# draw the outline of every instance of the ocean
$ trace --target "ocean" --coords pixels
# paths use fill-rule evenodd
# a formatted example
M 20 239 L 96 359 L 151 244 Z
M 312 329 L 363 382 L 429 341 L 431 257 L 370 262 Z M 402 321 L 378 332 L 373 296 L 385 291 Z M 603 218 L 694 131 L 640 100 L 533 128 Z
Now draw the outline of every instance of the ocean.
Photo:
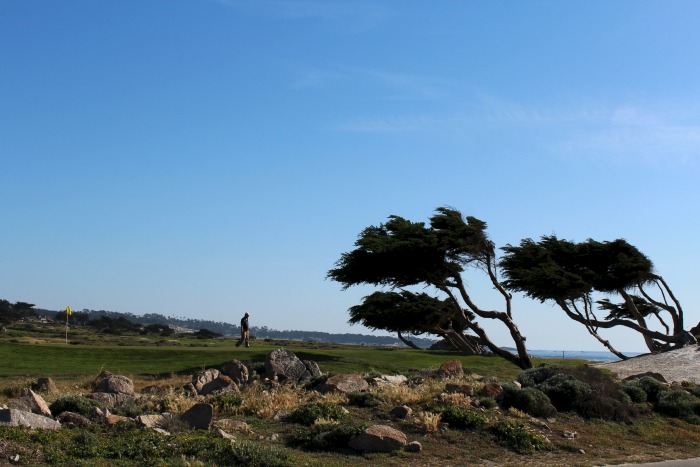
M 599 351 L 579 351 L 545 350 L 529 350 L 529 352 L 533 357 L 542 358 L 555 358 L 576 359 L 580 359 L 599 362 L 607 362 L 619 360 L 620 359 L 611 352 Z M 629 357 L 640 355 L 640 352 L 632 352 L 628 353 L 622 352 Z

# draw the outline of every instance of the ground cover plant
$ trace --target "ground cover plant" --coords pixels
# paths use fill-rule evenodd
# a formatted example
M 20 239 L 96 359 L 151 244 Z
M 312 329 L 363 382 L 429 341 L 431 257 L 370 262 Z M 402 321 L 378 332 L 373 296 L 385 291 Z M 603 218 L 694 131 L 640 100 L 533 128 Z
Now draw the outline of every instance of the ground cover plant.
M 499 465 L 588 465 L 647 461 L 700 456 L 700 437 L 698 388 L 691 383 L 669 386 L 647 377 L 621 384 L 579 362 L 559 361 L 522 372 L 502 359 L 484 356 L 463 356 L 453 353 L 303 343 L 257 342 L 252 349 L 235 348 L 232 341 L 182 338 L 165 353 L 155 340 L 147 345 L 136 336 L 111 336 L 94 349 L 85 341 L 70 345 L 58 342 L 31 343 L 6 341 L 18 336 L 0 337 L 0 355 L 10 358 L 62 348 L 79 351 L 77 356 L 69 351 L 52 353 L 51 364 L 29 359 L 32 367 L 8 376 L 20 366 L 13 363 L 0 380 L 0 405 L 9 404 L 41 375 L 56 378 L 58 393 L 43 394 L 54 412 L 66 410 L 89 415 L 94 407 L 81 396 L 92 391 L 97 375 L 104 369 L 119 373 L 104 363 L 116 362 L 133 381 L 138 391 L 154 384 L 160 389 L 144 399 L 113 411 L 131 417 L 141 414 L 182 413 L 198 403 L 207 402 L 214 407 L 215 425 L 210 431 L 189 429 L 175 418 L 164 423 L 165 435 L 126 420 L 113 425 L 97 424 L 82 428 L 65 428 L 56 431 L 30 430 L 20 427 L 0 427 L 0 462 L 8 462 L 12 455 L 23 465 L 262 465 L 465 465 L 489 463 Z M 395 386 L 370 386 L 368 390 L 346 394 L 322 393 L 318 389 L 325 376 L 303 386 L 276 385 L 264 380 L 264 355 L 283 345 L 305 359 L 317 361 L 325 374 L 358 372 L 370 381 L 380 374 L 404 374 L 408 382 Z M 237 392 L 196 397 L 181 390 L 196 370 L 218 367 L 234 358 L 248 364 L 252 380 Z M 421 452 L 363 453 L 348 447 L 349 441 L 376 423 L 392 427 L 423 446 Z M 438 366 L 454 358 L 473 371 L 460 378 L 438 377 Z M 617 406 L 603 404 L 610 400 L 622 407 L 636 409 L 627 419 L 597 415 Z M 582 398 L 566 405 L 556 398 L 563 393 Z M 413 410 L 405 419 L 392 415 L 398 406 Z M 487 383 L 503 389 L 502 395 L 484 393 Z M 448 392 L 447 384 L 462 387 L 464 392 Z M 234 437 L 234 441 L 220 437 L 219 427 Z M 119 345 L 133 338 L 135 345 Z

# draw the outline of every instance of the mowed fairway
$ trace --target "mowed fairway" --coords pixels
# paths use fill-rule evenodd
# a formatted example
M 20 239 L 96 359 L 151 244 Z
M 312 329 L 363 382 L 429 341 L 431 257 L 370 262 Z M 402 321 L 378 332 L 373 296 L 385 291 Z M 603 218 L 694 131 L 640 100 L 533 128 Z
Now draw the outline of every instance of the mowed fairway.
M 454 358 L 461 360 L 464 366 L 480 374 L 502 378 L 514 378 L 519 372 L 518 368 L 497 357 L 487 356 L 466 356 L 451 352 L 310 343 L 291 341 L 255 342 L 251 348 L 235 347 L 235 339 L 198 340 L 194 339 L 177 339 L 177 345 L 166 346 L 148 342 L 131 345 L 127 342 L 111 342 L 107 345 L 102 344 L 28 343 L 13 338 L 14 342 L 0 341 L 0 377 L 4 379 L 13 378 L 46 376 L 62 379 L 96 375 L 103 369 L 115 373 L 149 378 L 189 373 L 206 368 L 221 368 L 225 362 L 235 359 L 248 363 L 264 362 L 266 354 L 277 348 L 284 347 L 294 352 L 299 358 L 316 361 L 324 373 L 404 373 L 412 369 L 438 368 L 441 363 Z M 568 360 L 567 364 L 581 363 Z

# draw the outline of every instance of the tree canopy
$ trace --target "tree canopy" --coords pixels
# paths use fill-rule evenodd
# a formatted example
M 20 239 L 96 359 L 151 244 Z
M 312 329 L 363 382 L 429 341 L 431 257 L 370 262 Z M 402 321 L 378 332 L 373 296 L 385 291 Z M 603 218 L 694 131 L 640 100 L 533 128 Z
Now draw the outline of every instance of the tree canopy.
M 498 281 L 495 247 L 486 232 L 486 223 L 474 217 L 463 217 L 461 213 L 453 208 L 437 208 L 428 225 L 423 222 L 413 222 L 398 216 L 390 216 L 386 223 L 365 228 L 360 234 L 354 250 L 342 254 L 335 267 L 328 272 L 328 278 L 340 282 L 344 289 L 360 284 L 366 284 L 397 289 L 418 285 L 431 286 L 446 295 L 444 302 L 453 308 L 449 315 L 454 317 L 459 328 L 473 332 L 493 352 L 524 368 L 532 366 L 523 338 L 511 316 L 511 296 Z M 470 295 L 461 275 L 468 267 L 480 268 L 486 272 L 491 282 L 504 299 L 505 311 L 485 310 L 479 307 Z M 517 349 L 517 355 L 503 349 L 493 343 L 478 322 L 478 318 L 499 320 L 507 327 Z M 405 295 L 403 302 L 395 297 L 377 297 L 377 301 L 388 299 L 392 302 L 407 305 Z M 369 301 L 372 306 L 376 306 L 374 298 Z M 414 296 L 410 300 L 423 300 Z
M 500 264 L 506 278 L 504 285 L 508 290 L 521 292 L 542 302 L 553 301 L 572 319 L 584 325 L 590 333 L 617 355 L 625 357 L 600 336 L 598 329 L 625 326 L 640 333 L 651 351 L 659 350 L 674 344 L 682 344 L 689 338 L 683 330 L 683 315 L 681 306 L 664 280 L 655 273 L 651 260 L 624 239 L 602 242 L 591 239 L 578 243 L 553 236 L 542 236 L 539 242 L 529 239 L 522 240 L 519 246 L 508 245 L 502 248 L 505 252 Z M 598 309 L 609 312 L 605 318 L 598 319 L 592 297 L 594 293 L 617 294 L 622 298 L 622 303 L 614 304 L 608 298 L 597 301 Z M 645 319 L 650 315 L 655 315 L 666 331 L 661 332 L 651 329 Z M 653 299 L 646 290 L 651 286 L 655 288 L 662 294 L 660 299 Z M 672 331 L 659 313 L 665 310 L 672 320 Z M 637 291 L 636 295 L 629 291 Z

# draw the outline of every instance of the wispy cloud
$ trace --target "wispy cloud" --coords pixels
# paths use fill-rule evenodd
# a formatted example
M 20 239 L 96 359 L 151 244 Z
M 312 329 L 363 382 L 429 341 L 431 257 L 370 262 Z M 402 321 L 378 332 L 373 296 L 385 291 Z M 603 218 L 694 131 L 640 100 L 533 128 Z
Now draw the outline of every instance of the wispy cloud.
M 499 138 L 507 138 L 511 132 L 528 132 L 530 143 L 555 156 L 612 161 L 623 163 L 637 162 L 649 165 L 673 164 L 680 165 L 700 165 L 700 113 L 681 107 L 660 109 L 655 107 L 629 104 L 550 107 L 530 107 L 484 99 L 479 105 L 472 104 L 469 109 L 449 114 L 402 115 L 366 117 L 340 123 L 334 127 L 339 131 L 380 133 L 415 132 L 445 132 L 468 133 L 472 135 L 482 134 L 487 140 L 497 134 Z

